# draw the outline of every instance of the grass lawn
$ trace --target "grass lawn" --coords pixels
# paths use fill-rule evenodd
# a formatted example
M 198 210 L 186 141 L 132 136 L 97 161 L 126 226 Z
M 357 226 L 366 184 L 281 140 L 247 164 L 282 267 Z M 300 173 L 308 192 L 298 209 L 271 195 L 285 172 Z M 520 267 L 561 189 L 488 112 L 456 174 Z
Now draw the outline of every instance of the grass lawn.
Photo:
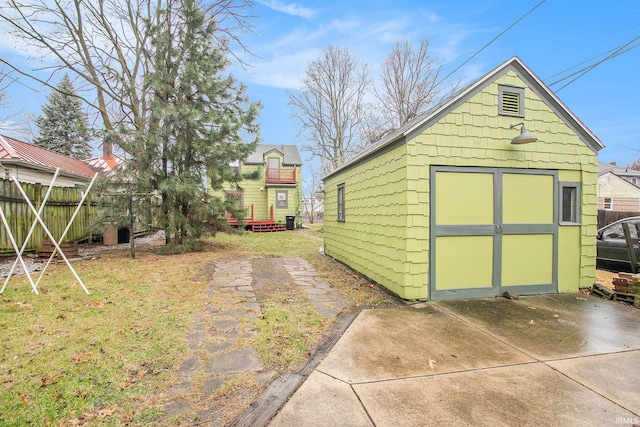
M 0 328 L 2 335 L 0 350 L 0 425 L 29 425 L 156 425 L 166 423 L 158 396 L 169 387 L 176 370 L 187 351 L 186 335 L 195 315 L 205 304 L 205 291 L 210 277 L 207 268 L 218 259 L 235 257 L 303 257 L 312 264 L 323 279 L 338 289 L 353 306 L 386 305 L 394 303 L 386 294 L 320 253 L 321 235 L 315 227 L 294 232 L 272 233 L 221 234 L 209 240 L 206 251 L 172 256 L 157 255 L 153 250 L 138 248 L 135 259 L 125 250 L 102 253 L 91 260 L 76 261 L 72 264 L 92 294 L 87 296 L 64 264 L 56 264 L 49 269 L 40 286 L 41 295 L 33 295 L 25 277 L 12 278 L 4 293 L 0 295 Z M 308 303 L 302 299 L 292 304 L 278 304 L 281 295 L 275 294 L 265 304 L 263 317 L 255 325 L 260 339 L 255 340 L 256 350 L 266 358 L 275 352 L 287 355 L 278 368 L 282 372 L 304 359 L 331 326 L 309 312 Z M 293 349 L 274 334 L 283 334 L 261 326 L 265 316 L 274 316 L 290 336 L 297 330 L 304 331 L 304 344 Z M 268 342 L 270 347 L 259 347 Z

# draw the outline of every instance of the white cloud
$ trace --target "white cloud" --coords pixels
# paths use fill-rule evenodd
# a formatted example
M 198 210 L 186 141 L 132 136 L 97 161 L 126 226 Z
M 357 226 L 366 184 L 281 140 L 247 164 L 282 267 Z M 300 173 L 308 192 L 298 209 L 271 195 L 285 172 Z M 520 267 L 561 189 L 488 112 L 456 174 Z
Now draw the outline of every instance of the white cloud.
M 258 84 L 285 89 L 299 89 L 300 82 L 309 63 L 316 59 L 320 53 L 320 49 L 307 49 L 287 54 L 279 55 L 267 61 L 255 63 L 252 69 L 247 73 L 247 77 L 252 81 Z
M 312 9 L 301 6 L 294 3 L 292 4 L 287 4 L 278 0 L 256 0 L 261 4 L 275 11 L 287 14 L 287 15 L 298 16 L 307 19 L 311 18 L 318 12 Z
M 314 24 L 306 23 L 282 32 L 272 39 L 260 38 L 258 46 L 253 46 L 252 50 L 258 57 L 251 60 L 252 68 L 246 72 L 238 73 L 243 75 L 242 79 L 263 85 L 286 89 L 297 89 L 309 63 L 317 59 L 320 52 L 330 44 L 348 48 L 355 57 L 371 66 L 372 77 L 376 77 L 381 65 L 394 42 L 407 38 L 416 44 L 427 37 L 431 42 L 432 55 L 437 62 L 456 65 L 469 54 L 463 47 L 469 38 L 486 30 L 463 25 L 450 23 L 433 13 L 426 11 L 418 11 L 420 25 L 416 25 L 416 14 L 395 11 L 387 15 L 369 16 L 353 16 L 347 14 Z M 453 77 L 464 82 L 472 80 L 481 74 L 481 66 L 468 65 Z

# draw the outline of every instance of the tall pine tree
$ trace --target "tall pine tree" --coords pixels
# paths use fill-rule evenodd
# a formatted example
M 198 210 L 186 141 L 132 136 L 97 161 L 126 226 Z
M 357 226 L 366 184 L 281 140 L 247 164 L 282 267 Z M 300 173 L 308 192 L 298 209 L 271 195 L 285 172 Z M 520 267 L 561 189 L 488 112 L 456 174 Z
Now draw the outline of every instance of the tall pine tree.
M 86 114 L 82 111 L 80 99 L 75 96 L 76 92 L 68 75 L 66 73 L 58 84 L 55 90 L 48 96 L 46 105 L 41 109 L 43 114 L 36 119 L 36 123 L 39 135 L 33 140 L 34 144 L 66 155 L 80 160 L 90 158 L 92 148 L 90 144 L 91 132 L 88 125 Z
M 214 232 L 221 228 L 226 211 L 235 209 L 229 202 L 209 194 L 207 189 L 221 190 L 223 182 L 238 182 L 240 176 L 231 172 L 229 165 L 233 160 L 244 160 L 248 154 L 255 150 L 258 128 L 256 120 L 260 105 L 248 101 L 245 88 L 225 71 L 229 64 L 227 46 L 219 41 L 215 19 L 210 19 L 194 0 L 178 0 L 168 5 L 157 22 L 148 23 L 152 41 L 146 53 L 155 67 L 144 79 L 152 99 L 150 113 L 144 129 L 134 134 L 123 147 L 131 156 L 123 170 L 122 182 L 129 185 L 134 181 L 136 194 L 159 194 L 162 200 L 160 224 L 164 230 L 168 250 L 185 250 L 206 231 Z M 252 141 L 245 142 L 242 136 L 249 137 Z

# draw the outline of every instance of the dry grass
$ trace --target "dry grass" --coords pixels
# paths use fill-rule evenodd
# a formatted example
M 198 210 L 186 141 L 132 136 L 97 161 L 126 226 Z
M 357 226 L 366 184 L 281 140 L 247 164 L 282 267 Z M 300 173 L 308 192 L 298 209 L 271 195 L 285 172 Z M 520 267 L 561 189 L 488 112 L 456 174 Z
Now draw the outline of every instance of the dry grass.
M 139 248 L 135 261 L 126 250 L 100 254 L 96 259 L 76 262 L 74 266 L 91 292 L 91 296 L 86 296 L 64 264 L 53 265 L 42 282 L 39 296 L 32 294 L 25 278 L 13 278 L 0 298 L 0 326 L 3 338 L 0 348 L 0 419 L 3 425 L 156 425 L 163 422 L 163 411 L 157 396 L 170 387 L 174 373 L 188 351 L 186 337 L 196 312 L 203 309 L 210 270 L 206 267 L 219 258 L 288 256 L 303 257 L 313 264 L 322 278 L 340 290 L 353 305 L 386 305 L 394 303 L 386 294 L 318 252 L 319 241 L 305 236 L 302 232 L 231 235 L 221 234 L 209 242 L 206 251 L 165 257 Z M 272 330 L 257 324 L 262 339 L 268 338 L 271 353 L 297 351 L 280 369 L 286 369 L 316 344 L 327 327 L 302 299 L 295 304 L 277 304 L 281 295 L 275 294 L 265 308 L 261 321 L 267 319 L 278 320 L 279 328 Z M 254 344 L 263 355 L 260 342 L 257 338 Z M 228 384 L 230 394 L 238 384 Z M 223 388 L 220 399 L 226 398 Z

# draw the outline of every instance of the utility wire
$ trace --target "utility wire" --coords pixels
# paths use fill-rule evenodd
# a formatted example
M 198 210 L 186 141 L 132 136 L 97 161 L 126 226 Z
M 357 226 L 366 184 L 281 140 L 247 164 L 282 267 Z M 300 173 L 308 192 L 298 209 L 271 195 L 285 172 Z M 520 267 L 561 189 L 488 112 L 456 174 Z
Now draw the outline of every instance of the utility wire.
M 612 53 L 606 57 L 599 61 L 584 69 L 579 71 L 577 76 L 555 91 L 556 93 L 560 91 L 569 85 L 577 80 L 588 72 L 605 62 L 631 49 L 625 49 L 630 45 L 638 40 L 640 40 L 640 36 L 638 36 L 621 46 Z M 565 80 L 564 78 L 559 81 Z
M 437 83 L 438 84 L 444 81 L 465 65 L 469 62 L 486 48 L 496 41 L 496 40 L 507 32 L 522 20 L 545 2 L 547 0 L 542 0 L 535 6 L 515 21 L 476 52 Z
M 594 65 L 587 65 L 589 66 L 580 69 L 557 80 L 546 85 L 552 86 L 557 84 L 570 78 L 586 70 L 588 71 L 594 68 Z M 636 48 L 640 47 L 640 43 L 633 45 L 628 47 L 621 51 L 617 51 L 606 60 L 612 59 Z M 589 60 L 585 61 L 570 68 L 561 72 L 557 73 L 553 76 L 549 77 L 547 80 L 555 76 L 561 75 L 565 72 L 578 66 L 588 62 L 602 55 L 602 54 Z M 608 53 L 617 49 L 617 48 L 604 53 Z
M 579 63 L 565 69 L 552 75 L 547 77 L 544 79 L 545 81 L 561 75 L 577 67 L 590 62 L 594 60 L 612 52 L 616 51 L 620 46 L 615 47 L 609 50 L 596 55 Z

